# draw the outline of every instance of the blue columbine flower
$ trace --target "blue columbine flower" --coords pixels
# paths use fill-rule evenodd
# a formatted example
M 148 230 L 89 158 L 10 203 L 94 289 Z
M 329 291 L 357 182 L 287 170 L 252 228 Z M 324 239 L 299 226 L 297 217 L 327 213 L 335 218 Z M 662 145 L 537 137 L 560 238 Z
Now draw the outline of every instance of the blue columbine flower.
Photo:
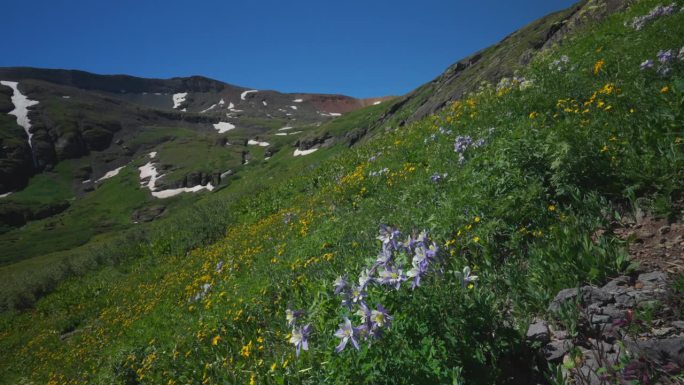
M 364 288 L 360 286 L 354 286 L 351 291 L 351 302 L 354 303 L 360 303 L 366 297 L 367 293 L 366 293 Z
M 340 343 L 335 349 L 335 353 L 340 353 L 346 346 L 349 341 L 351 341 L 354 347 L 358 350 L 360 349 L 359 345 L 355 337 L 358 335 L 358 330 L 352 326 L 351 321 L 346 317 L 344 317 L 344 322 L 339 325 L 339 329 L 335 332 L 335 336 L 341 339 Z
M 654 61 L 650 59 L 647 59 L 640 64 L 640 69 L 643 70 L 649 69 L 653 68 L 654 64 Z
M 289 342 L 295 345 L 296 353 L 297 358 L 300 354 L 300 348 L 308 352 L 308 337 L 311 331 L 310 323 L 300 328 L 293 328 Z
M 372 310 L 370 317 L 372 324 L 373 329 L 389 327 L 391 321 L 393 317 L 388 314 L 386 310 L 381 304 L 377 304 L 376 309 L 378 310 Z
M 460 277 L 462 286 L 464 288 L 468 287 L 479 279 L 479 277 L 475 275 L 471 275 L 471 271 L 470 267 L 466 266 L 464 268 L 462 273 L 458 273 Z
M 336 295 L 338 294 L 342 291 L 349 285 L 346 275 L 345 276 L 341 276 L 337 278 L 333 284 L 334 290 L 334 294 Z
M 301 317 L 304 313 L 304 312 L 299 310 L 295 311 L 294 311 L 290 309 L 286 309 L 286 318 L 287 324 L 289 327 L 293 327 L 296 323 L 297 319 Z
M 670 62 L 674 59 L 673 53 L 674 52 L 670 49 L 666 50 L 661 50 L 656 54 L 657 58 L 660 63 L 666 64 Z
M 403 270 L 395 266 L 384 266 L 382 270 L 378 273 L 379 277 L 381 283 L 386 285 L 393 286 L 397 291 L 400 287 L 402 282 L 406 281 L 407 279 L 406 275 L 403 272 Z

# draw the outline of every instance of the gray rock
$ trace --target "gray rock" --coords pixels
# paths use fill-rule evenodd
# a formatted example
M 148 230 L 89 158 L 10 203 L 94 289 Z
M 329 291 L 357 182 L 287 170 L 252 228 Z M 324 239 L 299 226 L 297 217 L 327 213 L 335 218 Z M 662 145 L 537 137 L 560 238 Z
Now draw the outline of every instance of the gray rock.
M 616 307 L 624 309 L 631 308 L 635 306 L 636 305 L 636 301 L 634 297 L 630 295 L 626 292 L 625 292 L 614 295 L 614 298 Z
M 604 305 L 612 300 L 612 296 L 606 292 L 598 288 L 590 286 L 585 286 L 579 289 L 564 289 L 559 292 L 549 306 L 548 310 L 552 312 L 557 312 L 566 303 L 577 300 L 578 292 L 580 295 L 580 303 L 586 306 L 594 304 Z
M 680 321 L 682 320 L 678 321 L 675 321 L 671 322 L 672 326 L 678 329 L 683 330 L 684 330 L 684 321 Z
M 535 342 L 540 342 L 543 344 L 549 342 L 550 338 L 550 334 L 549 330 L 548 325 L 544 320 L 538 320 L 530 325 L 527 332 L 526 337 L 528 341 Z
M 625 314 L 625 310 L 619 309 L 614 304 L 610 304 L 603 308 L 602 309 L 602 314 L 610 316 L 613 319 L 619 319 L 624 318 Z
M 625 340 L 625 345 L 628 351 L 635 354 L 652 360 L 661 365 L 671 361 L 680 367 L 684 367 L 684 337 L 677 337 L 665 339 L 652 339 L 644 341 L 635 341 L 631 339 Z
M 609 293 L 620 292 L 618 291 L 623 290 L 631 285 L 631 281 L 630 277 L 624 276 L 620 276 L 610 281 L 602 287 L 602 290 Z
M 661 328 L 657 328 L 652 330 L 652 334 L 657 337 L 663 337 L 669 334 L 675 330 L 674 328 L 670 327 L 665 327 Z
M 590 316 L 590 322 L 593 324 L 606 324 L 612 321 L 612 318 L 607 315 L 595 314 Z
M 652 271 L 654 272 L 645 273 L 638 275 L 638 281 L 644 284 L 643 289 L 651 289 L 664 286 L 666 282 L 667 276 L 664 272 L 658 271 Z
M 557 363 L 561 361 L 565 355 L 571 350 L 573 346 L 571 341 L 567 340 L 561 340 L 559 341 L 553 341 L 543 347 L 542 350 L 544 357 L 547 361 Z

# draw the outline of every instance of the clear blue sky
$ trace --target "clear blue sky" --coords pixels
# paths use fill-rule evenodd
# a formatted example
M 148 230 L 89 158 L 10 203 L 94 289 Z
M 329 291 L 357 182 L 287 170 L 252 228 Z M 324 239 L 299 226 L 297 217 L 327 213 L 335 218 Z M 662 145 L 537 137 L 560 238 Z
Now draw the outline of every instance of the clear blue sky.
M 520 27 L 546 14 L 570 6 L 574 0 L 414 0 L 290 0 L 184 0 L 4 0 L 2 6 L 0 66 L 27 66 L 78 69 L 99 73 L 165 78 L 177 76 L 202 75 L 241 86 L 290 92 L 340 93 L 361 97 L 403 94 L 439 75 L 445 68 L 459 59 L 496 42 Z

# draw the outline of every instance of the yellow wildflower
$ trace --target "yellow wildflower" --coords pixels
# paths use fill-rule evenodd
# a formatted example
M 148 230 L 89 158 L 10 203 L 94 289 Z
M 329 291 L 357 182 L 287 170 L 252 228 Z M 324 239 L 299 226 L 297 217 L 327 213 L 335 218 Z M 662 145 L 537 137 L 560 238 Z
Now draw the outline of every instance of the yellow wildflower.
M 599 59 L 594 65 L 593 71 L 594 75 L 597 75 L 601 70 L 605 63 L 606 62 L 602 59 Z
M 661 88 L 660 92 L 663 93 L 668 93 L 669 91 L 669 87 L 667 86 L 665 86 Z
M 538 115 L 538 113 L 534 111 L 530 113 L 529 116 L 530 119 L 535 119 Z
M 473 242 L 477 243 L 481 240 L 480 239 L 478 236 L 474 236 L 476 237 L 473 237 Z
M 221 339 L 222 338 L 218 335 L 216 335 L 216 336 L 212 338 L 211 343 L 214 346 L 218 345 L 218 344 Z
M 556 211 L 556 206 L 553 204 L 552 204 L 548 206 L 548 211 L 552 212 Z
M 479 223 L 481 220 L 482 219 L 478 216 L 477 215 L 474 219 L 475 224 L 476 223 Z
M 273 372 L 277 369 L 277 364 L 275 361 L 270 367 L 270 371 Z
M 609 151 L 609 147 L 606 145 L 605 145 L 601 148 L 600 152 L 603 153 Z

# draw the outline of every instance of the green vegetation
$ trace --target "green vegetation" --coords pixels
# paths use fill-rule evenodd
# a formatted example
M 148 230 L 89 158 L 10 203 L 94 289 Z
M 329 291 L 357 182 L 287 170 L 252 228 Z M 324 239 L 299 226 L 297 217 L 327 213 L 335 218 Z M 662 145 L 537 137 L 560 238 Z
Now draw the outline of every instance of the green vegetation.
M 521 383 L 529 379 L 543 381 L 545 368 L 537 368 L 523 339 L 530 318 L 542 312 L 558 289 L 602 281 L 628 268 L 624 244 L 609 231 L 591 237 L 621 216 L 632 201 L 653 202 L 647 209 L 667 214 L 681 196 L 684 180 L 684 145 L 682 135 L 684 92 L 684 61 L 673 61 L 668 76 L 640 68 L 640 63 L 669 48 L 678 52 L 684 43 L 684 12 L 661 18 L 637 32 L 624 22 L 648 12 L 658 2 L 643 0 L 558 48 L 537 57 L 518 79 L 485 86 L 433 116 L 386 133 L 349 150 L 335 149 L 336 157 L 327 160 L 323 150 L 285 163 L 286 150 L 269 160 L 247 165 L 221 192 L 206 195 L 180 214 L 150 225 L 149 233 L 110 245 L 109 254 L 130 256 L 122 263 L 67 281 L 37 303 L 35 310 L 0 315 L 0 377 L 4 383 L 221 384 L 271 383 L 348 384 Z M 334 351 L 340 340 L 334 334 L 346 315 L 357 327 L 360 317 L 341 306 L 332 284 L 342 274 L 355 284 L 362 270 L 371 266 L 379 252 L 378 226 L 391 224 L 406 235 L 426 229 L 439 251 L 432 268 L 413 291 L 407 281 L 398 290 L 377 284 L 369 285 L 366 301 L 373 310 L 380 303 L 394 319 L 381 336 L 355 350 L 350 342 L 340 354 Z M 296 325 L 311 325 L 307 348 L 297 357 L 285 316 L 287 310 L 302 310 Z M 464 284 L 462 272 L 468 266 L 479 278 L 474 285 Z M 408 271 L 411 256 L 398 256 Z

